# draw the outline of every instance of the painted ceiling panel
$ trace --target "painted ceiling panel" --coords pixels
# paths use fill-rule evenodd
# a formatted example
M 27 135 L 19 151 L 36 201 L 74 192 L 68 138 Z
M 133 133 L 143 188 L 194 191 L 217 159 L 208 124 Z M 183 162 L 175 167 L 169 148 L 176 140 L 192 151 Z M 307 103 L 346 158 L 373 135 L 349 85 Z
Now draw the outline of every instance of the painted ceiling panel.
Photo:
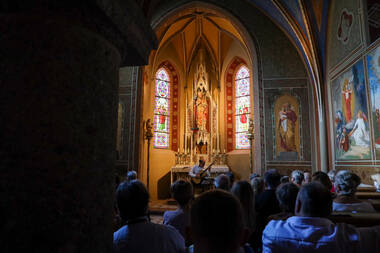
M 218 39 L 215 39 L 219 37 L 219 30 L 209 21 L 205 19 L 202 20 L 202 25 L 203 35 L 204 35 L 211 46 L 214 54 L 218 60 L 218 50 L 219 52 L 218 43 Z
M 162 43 L 169 39 L 172 36 L 186 25 L 187 22 L 189 22 L 190 18 L 186 18 L 181 20 L 171 25 L 169 29 L 166 32 L 163 38 L 162 38 L 160 43 Z
M 311 0 L 314 16 L 314 17 L 318 26 L 319 32 L 321 28 L 322 17 L 323 15 L 323 4 L 324 0 L 313 0 L 312 2 Z
M 291 15 L 297 22 L 297 23 L 302 30 L 302 31 L 307 37 L 308 33 L 307 33 L 305 21 L 303 17 L 301 8 L 299 4 L 299 1 L 295 0 L 282 0 L 282 1 L 284 5 L 287 9 Z
M 177 53 L 178 57 L 178 60 L 179 58 L 181 62 L 185 62 L 184 55 L 184 50 L 183 45 L 182 34 L 180 33 L 173 38 L 171 42 L 172 42 L 173 46 L 175 49 Z
M 230 36 L 225 33 L 221 33 L 221 62 L 223 62 L 228 52 L 232 42 L 233 42 L 233 40 Z
M 187 26 L 184 32 L 185 39 L 186 45 L 186 56 L 188 60 L 195 43 L 198 36 L 199 36 L 197 33 L 196 23 L 194 19 L 188 26 Z
M 216 17 L 209 17 L 209 19 L 213 21 L 217 25 L 224 30 L 228 31 L 229 32 L 235 36 L 237 38 L 243 43 L 243 41 L 239 33 L 232 24 L 225 19 L 224 18 Z

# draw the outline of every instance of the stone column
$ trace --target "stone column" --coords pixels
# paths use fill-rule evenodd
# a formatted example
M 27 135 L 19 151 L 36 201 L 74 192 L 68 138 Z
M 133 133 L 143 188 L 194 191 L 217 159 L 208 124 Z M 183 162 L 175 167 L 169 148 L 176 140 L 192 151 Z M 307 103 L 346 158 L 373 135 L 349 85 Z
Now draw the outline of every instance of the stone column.
M 72 15 L 65 16 L 66 10 L 56 12 L 35 10 L 24 12 L 11 12 L 0 16 L 0 202 L 2 218 L 0 247 L 2 252 L 112 252 L 114 177 L 116 131 L 118 92 L 118 72 L 121 61 L 125 63 L 128 48 L 120 48 L 117 43 L 96 29 L 101 24 L 111 27 L 111 22 L 95 11 L 97 14 L 85 20 Z M 94 18 L 103 19 L 95 24 L 91 23 Z M 133 59 L 128 60 L 133 64 Z

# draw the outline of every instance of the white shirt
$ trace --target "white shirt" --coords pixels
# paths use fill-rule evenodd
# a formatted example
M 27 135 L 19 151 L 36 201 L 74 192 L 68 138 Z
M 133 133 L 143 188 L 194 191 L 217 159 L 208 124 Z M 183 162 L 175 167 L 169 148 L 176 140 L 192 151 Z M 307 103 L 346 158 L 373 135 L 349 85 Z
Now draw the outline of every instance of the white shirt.
M 195 176 L 205 168 L 200 167 L 199 165 L 195 165 L 189 172 L 189 175 L 192 177 L 197 177 Z M 208 169 L 206 172 L 207 176 L 210 176 L 210 173 Z
M 114 233 L 113 248 L 113 253 L 181 253 L 185 252 L 185 243 L 183 238 L 174 227 L 146 222 L 144 223 L 138 223 L 124 226 Z

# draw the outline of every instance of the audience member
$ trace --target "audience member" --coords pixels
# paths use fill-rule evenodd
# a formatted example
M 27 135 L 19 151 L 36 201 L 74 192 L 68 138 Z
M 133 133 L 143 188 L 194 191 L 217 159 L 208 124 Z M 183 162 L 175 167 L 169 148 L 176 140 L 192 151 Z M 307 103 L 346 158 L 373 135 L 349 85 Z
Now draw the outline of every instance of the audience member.
M 286 221 L 280 220 L 272 220 L 264 230 L 262 240 L 264 253 L 289 252 L 332 252 L 336 253 L 365 252 L 379 252 L 379 243 L 373 240 L 380 231 L 380 227 L 362 229 L 358 229 L 353 226 L 345 224 L 335 224 L 326 218 L 331 214 L 332 206 L 331 192 L 318 182 L 312 182 L 301 187 L 297 198 L 295 212 L 296 216 L 290 217 Z
M 212 190 L 202 194 L 192 203 L 190 218 L 190 227 L 192 238 L 194 242 L 194 253 L 236 253 L 241 252 L 241 247 L 246 241 L 249 233 L 244 227 L 243 212 L 238 199 L 228 192 L 220 190 Z
M 280 181 L 281 183 L 282 184 L 287 183 L 291 180 L 289 180 L 289 176 L 282 176 Z
M 121 217 L 127 224 L 114 233 L 114 237 L 113 244 L 115 253 L 149 253 L 153 252 L 158 253 L 174 253 L 183 252 L 185 249 L 185 243 L 183 237 L 174 227 L 150 223 L 147 217 L 149 195 L 143 183 L 137 180 L 133 180 L 128 182 L 124 182 L 120 184 L 117 190 L 116 195 L 119 212 Z
M 311 182 L 312 181 L 312 177 L 311 173 L 306 171 L 305 173 L 304 171 L 304 179 L 302 184 L 306 184 Z
M 330 179 L 326 173 L 321 171 L 316 171 L 312 176 L 312 182 L 316 181 L 320 183 L 324 186 L 329 190 L 331 189 L 332 185 Z
M 292 170 L 291 177 L 291 182 L 295 184 L 300 187 L 301 187 L 302 183 L 304 179 L 304 175 L 302 171 L 298 170 L 294 170 L 293 172 Z
M 331 192 L 335 192 L 335 188 L 334 184 L 335 180 L 335 175 L 336 177 L 337 171 L 335 170 L 331 170 L 327 173 L 330 180 L 332 184 Z
M 286 184 L 282 184 L 277 188 L 276 192 L 276 196 L 282 211 L 281 213 L 276 214 L 269 216 L 268 220 L 285 220 L 290 217 L 294 215 L 295 205 L 299 188 L 298 186 L 292 183 L 284 183 Z
M 178 180 L 171 185 L 171 192 L 172 196 L 176 201 L 178 206 L 177 210 L 173 211 L 166 211 L 163 216 L 163 224 L 172 226 L 178 230 L 185 239 L 187 239 L 186 232 L 186 227 L 188 227 L 190 223 L 190 205 L 191 201 L 194 197 L 192 184 L 190 182 L 183 180 Z
M 262 177 L 257 173 L 252 173 L 250 176 L 250 181 L 255 178 L 260 177 Z
M 276 169 L 271 169 L 266 171 L 264 175 L 264 179 L 265 189 L 262 193 L 257 195 L 256 198 L 255 204 L 257 215 L 257 231 L 255 234 L 255 241 L 254 245 L 256 248 L 256 252 L 261 246 L 261 235 L 267 223 L 267 218 L 271 215 L 281 212 L 278 201 L 276 195 L 276 189 L 280 182 L 281 176 Z
M 236 181 L 231 189 L 231 193 L 237 197 L 240 201 L 241 204 L 243 208 L 245 224 L 252 232 L 255 231 L 255 223 L 256 219 L 255 208 L 255 198 L 253 190 L 250 184 L 246 181 Z
M 232 186 L 235 180 L 235 176 L 233 172 L 231 171 L 227 172 L 226 174 L 229 178 L 230 186 Z
M 251 180 L 250 182 L 254 192 L 254 195 L 257 196 L 257 195 L 262 193 L 264 190 L 265 189 L 264 184 L 264 179 L 261 177 L 256 177 L 252 179 Z
M 126 175 L 126 181 L 136 180 L 137 179 L 137 175 L 136 171 L 132 170 L 130 171 L 128 171 Z
M 222 174 L 218 176 L 217 176 L 214 181 L 214 184 L 217 190 L 218 189 L 228 191 L 230 190 L 230 179 L 227 175 L 223 174 Z
M 361 178 L 354 173 L 346 170 L 341 170 L 336 174 L 335 179 L 335 188 L 337 195 L 333 202 L 333 211 L 338 212 L 375 212 L 374 208 L 369 202 L 363 201 L 358 199 L 355 194 L 359 185 L 361 182 Z

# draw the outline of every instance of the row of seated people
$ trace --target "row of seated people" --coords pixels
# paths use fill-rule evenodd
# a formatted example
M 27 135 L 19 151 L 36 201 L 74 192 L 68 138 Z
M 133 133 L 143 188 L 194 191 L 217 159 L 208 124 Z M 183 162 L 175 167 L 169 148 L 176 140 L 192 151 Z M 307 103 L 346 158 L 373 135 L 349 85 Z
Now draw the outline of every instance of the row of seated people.
M 144 185 L 139 180 L 130 180 L 119 185 L 117 192 L 117 202 L 120 216 L 127 224 L 114 233 L 114 252 L 194 252 L 198 253 L 207 252 L 310 252 L 380 252 L 380 227 L 360 228 L 345 224 L 334 224 L 328 218 L 333 208 L 333 197 L 336 195 L 329 190 L 333 187 L 325 182 L 329 182 L 327 174 L 318 173 L 312 176 L 311 183 L 305 182 L 305 175 L 301 181 L 297 173 L 292 173 L 291 182 L 281 184 L 281 175 L 275 170 L 268 170 L 262 178 L 256 175 L 252 175 L 251 184 L 246 181 L 236 181 L 230 189 L 230 179 L 224 175 L 218 177 L 215 181 L 216 190 L 212 190 L 202 194 L 194 200 L 192 183 L 182 180 L 177 181 L 170 186 L 173 197 L 178 202 L 178 210 L 165 212 L 163 225 L 150 223 L 147 215 L 149 195 Z M 358 179 L 354 176 L 347 176 L 348 171 L 338 173 L 334 181 L 337 195 L 349 195 L 353 192 L 348 190 L 348 178 Z M 341 176 L 347 183 L 342 183 Z M 354 204 L 359 202 L 350 200 Z

